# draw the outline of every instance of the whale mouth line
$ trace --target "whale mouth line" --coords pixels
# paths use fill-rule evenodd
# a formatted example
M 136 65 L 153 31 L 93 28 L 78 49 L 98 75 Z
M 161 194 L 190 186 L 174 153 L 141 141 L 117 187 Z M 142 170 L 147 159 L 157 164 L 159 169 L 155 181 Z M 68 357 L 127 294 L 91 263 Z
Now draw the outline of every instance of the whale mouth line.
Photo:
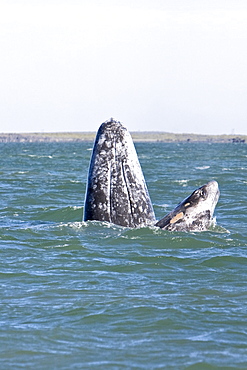
M 88 176 L 84 210 L 84 221 L 91 220 L 105 221 L 122 226 L 134 228 L 145 226 L 156 226 L 169 231 L 200 231 L 207 230 L 210 226 L 213 220 L 214 211 L 220 195 L 218 184 L 214 179 L 197 189 L 189 196 L 180 203 L 170 212 L 158 221 L 156 219 L 146 183 L 132 139 L 126 127 L 122 125 L 120 121 L 117 121 L 112 118 L 101 124 L 97 133 L 91 157 Z

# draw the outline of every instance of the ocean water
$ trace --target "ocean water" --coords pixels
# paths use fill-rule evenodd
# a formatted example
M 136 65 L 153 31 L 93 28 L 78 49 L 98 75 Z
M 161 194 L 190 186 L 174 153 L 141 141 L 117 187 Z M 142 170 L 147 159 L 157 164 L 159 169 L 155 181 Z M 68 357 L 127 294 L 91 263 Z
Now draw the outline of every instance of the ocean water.
M 243 144 L 173 143 L 138 143 L 136 146 L 157 218 L 161 217 L 199 186 L 213 179 L 218 181 L 222 193 L 215 212 L 217 224 L 212 230 L 200 233 L 169 232 L 154 228 L 129 229 L 98 222 L 82 222 L 83 207 L 88 167 L 93 143 L 75 143 L 0 143 L 1 164 L 0 171 L 0 282 L 0 369 L 238 369 L 247 369 L 247 146 Z

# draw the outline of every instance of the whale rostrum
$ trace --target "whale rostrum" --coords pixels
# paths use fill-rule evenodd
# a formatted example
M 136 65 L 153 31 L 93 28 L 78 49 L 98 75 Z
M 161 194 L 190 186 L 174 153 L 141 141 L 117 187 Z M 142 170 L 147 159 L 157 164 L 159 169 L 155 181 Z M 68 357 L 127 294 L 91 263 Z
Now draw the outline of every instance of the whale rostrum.
M 102 123 L 97 133 L 92 154 L 89 168 L 84 209 L 84 221 L 93 220 L 109 222 L 118 225 L 133 228 L 147 226 L 154 226 L 171 231 L 203 231 L 208 229 L 213 223 L 213 218 L 214 210 L 219 198 L 220 193 L 217 182 L 213 180 L 197 189 L 188 197 L 179 204 L 169 213 L 157 222 L 147 187 L 132 139 L 127 129 L 120 122 L 113 119 Z
M 107 221 L 115 224 L 132 228 L 142 226 L 151 225 L 155 223 L 155 217 L 151 201 L 143 174 L 131 136 L 125 127 L 119 122 L 112 119 L 103 123 L 99 129 L 95 141 L 89 169 L 84 212 L 84 221 L 91 220 Z

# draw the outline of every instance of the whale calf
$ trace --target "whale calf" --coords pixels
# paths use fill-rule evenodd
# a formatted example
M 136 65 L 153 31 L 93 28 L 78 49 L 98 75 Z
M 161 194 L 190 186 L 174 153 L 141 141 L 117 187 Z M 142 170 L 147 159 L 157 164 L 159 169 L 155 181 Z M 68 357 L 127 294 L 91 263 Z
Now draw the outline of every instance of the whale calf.
M 96 137 L 90 163 L 84 209 L 84 221 L 90 220 L 107 221 L 119 225 L 133 228 L 141 226 L 153 225 L 156 221 L 151 200 L 132 139 L 127 129 L 118 121 L 112 119 L 101 124 Z
M 220 194 L 217 182 L 213 180 L 197 189 L 160 220 L 156 220 L 152 204 L 143 174 L 132 139 L 127 129 L 120 122 L 113 119 L 102 123 L 97 133 L 91 158 L 88 176 L 84 209 L 84 221 L 93 220 L 109 222 L 118 225 L 133 228 L 147 226 L 154 226 L 171 231 L 206 231 L 213 223 L 213 214 Z
M 204 231 L 208 229 L 214 223 L 213 218 L 214 210 L 218 201 L 220 193 L 217 182 L 213 180 L 195 190 L 192 194 L 175 207 L 174 210 L 169 213 L 156 223 L 155 226 L 171 231 Z

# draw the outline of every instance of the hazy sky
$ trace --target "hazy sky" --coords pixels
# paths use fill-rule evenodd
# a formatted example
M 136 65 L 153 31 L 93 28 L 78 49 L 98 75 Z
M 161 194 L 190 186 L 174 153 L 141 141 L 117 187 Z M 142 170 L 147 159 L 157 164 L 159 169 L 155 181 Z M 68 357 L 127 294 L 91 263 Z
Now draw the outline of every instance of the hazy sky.
M 247 134 L 247 0 L 241 0 L 97 0 L 0 0 L 0 132 L 93 131 L 107 118 L 114 117 L 122 122 L 131 130 L 156 130 L 169 132 Z

